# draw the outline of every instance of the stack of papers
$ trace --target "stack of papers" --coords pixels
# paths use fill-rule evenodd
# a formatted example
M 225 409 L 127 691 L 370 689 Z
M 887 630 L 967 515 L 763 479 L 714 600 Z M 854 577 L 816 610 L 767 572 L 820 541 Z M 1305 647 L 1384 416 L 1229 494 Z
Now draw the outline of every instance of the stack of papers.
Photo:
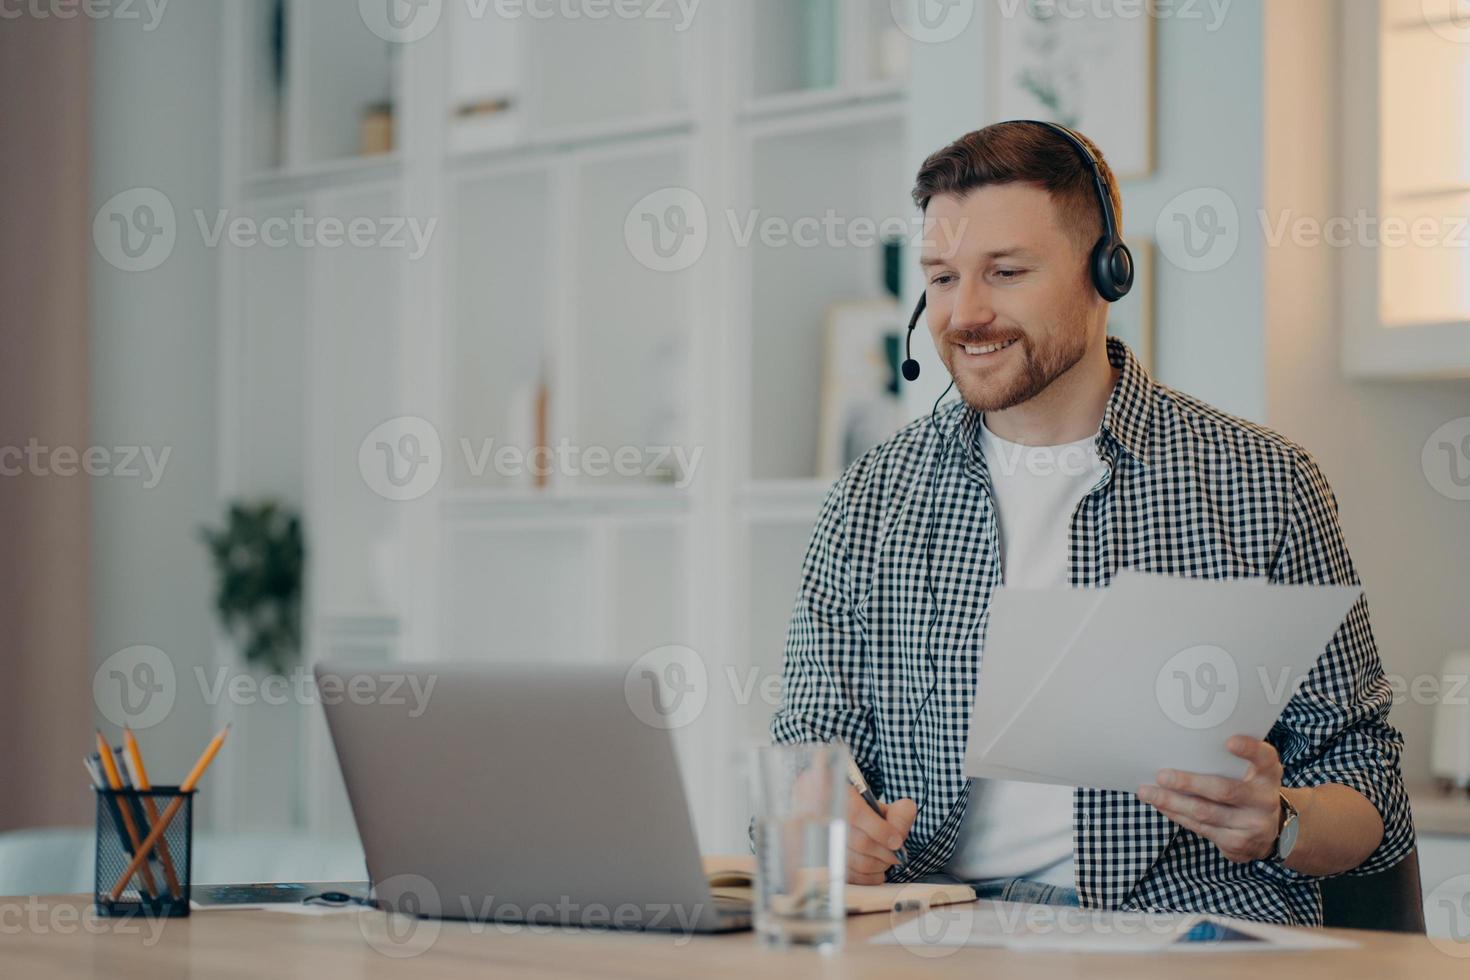
M 1242 778 L 1248 764 L 1225 749 L 1226 739 L 1237 734 L 1263 739 L 1323 652 L 1361 592 L 1358 586 L 1272 585 L 1261 579 L 1206 580 L 1121 570 L 1107 589 L 997 589 L 993 595 L 965 761 L 966 775 L 1134 792 L 1164 768 Z

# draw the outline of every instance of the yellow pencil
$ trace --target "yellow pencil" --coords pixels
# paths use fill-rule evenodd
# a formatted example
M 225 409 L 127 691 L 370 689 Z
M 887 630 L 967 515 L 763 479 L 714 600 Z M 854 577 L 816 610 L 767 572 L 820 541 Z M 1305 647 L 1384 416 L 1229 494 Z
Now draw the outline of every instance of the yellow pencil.
M 146 888 L 145 895 L 150 899 L 157 893 L 157 887 L 148 868 L 146 861 L 140 862 L 135 859 L 143 854 L 138 828 L 134 820 L 129 800 L 119 795 L 116 799 L 117 811 L 121 818 L 135 854 L 134 867 L 130 868 L 124 883 L 137 871 L 141 870 L 141 876 Z M 124 789 L 119 770 L 111 749 L 104 735 L 98 730 L 96 734 L 99 756 L 109 787 L 115 791 Z
M 208 745 L 180 788 L 180 795 L 172 800 L 141 845 L 129 866 L 115 883 L 110 896 L 113 901 L 118 901 L 132 875 L 145 860 L 147 854 L 163 836 L 172 820 L 182 806 L 187 794 L 193 790 L 222 745 L 230 727 L 228 723 Z
M 135 789 L 146 792 L 151 788 L 138 743 L 130 728 L 125 727 L 123 731 L 126 760 L 130 764 Z M 181 891 L 166 840 L 159 840 L 158 850 L 171 895 L 175 899 L 182 898 Z M 154 799 L 150 796 L 143 796 L 142 801 L 150 821 L 155 824 L 159 821 L 159 814 Z

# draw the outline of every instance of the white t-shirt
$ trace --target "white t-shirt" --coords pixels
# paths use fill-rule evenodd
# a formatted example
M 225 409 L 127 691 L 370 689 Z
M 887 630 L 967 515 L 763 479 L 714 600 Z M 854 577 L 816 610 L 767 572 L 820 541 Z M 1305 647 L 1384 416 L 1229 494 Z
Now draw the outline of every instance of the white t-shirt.
M 998 438 L 981 420 L 979 439 L 991 480 L 1001 554 L 1003 583 L 1020 587 L 1042 587 L 1068 584 L 1068 535 L 1074 509 L 1105 473 L 1105 466 L 1096 452 L 1095 437 L 1057 446 L 1026 446 Z M 1019 876 L 1073 888 L 1073 790 L 1069 787 L 990 779 L 973 779 L 954 854 L 944 870 L 965 880 Z

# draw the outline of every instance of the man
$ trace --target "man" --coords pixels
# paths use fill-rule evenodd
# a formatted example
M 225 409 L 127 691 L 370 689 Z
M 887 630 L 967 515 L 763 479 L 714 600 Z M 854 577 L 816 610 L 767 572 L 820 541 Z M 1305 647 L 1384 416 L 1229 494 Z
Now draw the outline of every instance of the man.
M 776 742 L 842 739 L 885 804 L 881 817 L 850 793 L 847 877 L 858 884 L 942 877 L 978 882 L 983 896 L 1108 908 L 1207 912 L 1298 924 L 1321 924 L 1320 877 L 1384 870 L 1413 846 L 1413 830 L 1399 768 L 1402 736 L 1386 722 L 1392 695 L 1376 651 L 1365 600 L 1361 596 L 1265 740 L 1237 734 L 1226 747 L 1249 764 L 1241 780 L 1165 770 L 1135 794 L 964 778 L 962 764 L 991 596 L 997 585 L 1103 587 L 1119 568 L 1210 578 L 1266 577 L 1275 583 L 1358 584 L 1337 520 L 1335 498 L 1311 456 L 1286 438 L 1152 381 L 1123 342 L 1106 336 L 1108 304 L 1090 258 L 1106 226 L 1094 165 L 1116 223 L 1122 204 L 1111 170 L 1090 140 L 1043 124 L 1015 120 L 970 133 L 923 162 L 912 196 L 924 213 L 923 271 L 930 333 L 961 398 L 912 424 L 856 461 L 831 488 L 808 549 L 787 642 L 782 703 L 771 724 Z

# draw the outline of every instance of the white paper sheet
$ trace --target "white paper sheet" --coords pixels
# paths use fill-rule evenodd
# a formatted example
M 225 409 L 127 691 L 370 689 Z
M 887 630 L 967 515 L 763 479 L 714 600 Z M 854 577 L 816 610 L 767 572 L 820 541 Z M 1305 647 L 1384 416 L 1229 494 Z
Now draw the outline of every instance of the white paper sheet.
M 993 592 L 967 751 L 967 764 L 971 761 L 971 752 L 987 747 L 1017 716 L 1025 699 L 1016 693 L 1033 691 L 1056 665 L 1107 594 L 1107 589 L 1080 589 L 1065 587 L 1034 589 L 1000 587 Z M 978 765 L 982 753 L 972 758 Z
M 1120 571 L 1106 590 L 1070 590 L 1076 599 L 1055 590 L 996 590 L 964 765 L 966 774 L 1135 792 L 1162 768 L 1241 777 L 1247 765 L 1224 748 L 1233 733 L 1264 737 L 1301 681 L 1314 666 L 1361 591 L 1357 586 L 1265 585 L 1260 579 L 1206 580 Z

